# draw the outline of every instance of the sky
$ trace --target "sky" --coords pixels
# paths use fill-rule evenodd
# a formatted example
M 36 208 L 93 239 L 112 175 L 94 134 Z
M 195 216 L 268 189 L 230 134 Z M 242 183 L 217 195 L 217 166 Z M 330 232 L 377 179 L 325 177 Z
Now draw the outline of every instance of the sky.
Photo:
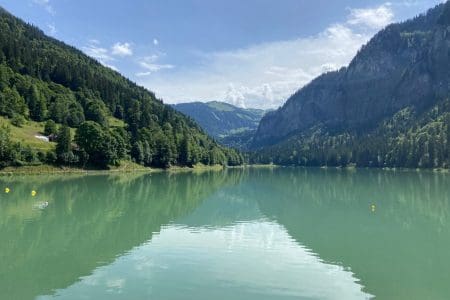
M 18 17 L 41 28 L 45 33 L 80 49 L 90 56 L 150 90 L 166 103 L 176 103 L 196 101 L 224 101 L 238 106 L 267 109 L 276 108 L 284 103 L 290 95 L 323 72 L 337 69 L 348 64 L 360 47 L 364 44 L 378 31 L 390 23 L 411 18 L 444 1 L 440 0 L 394 0 L 388 1 L 368 0 L 146 0 L 0 0 L 0 5 Z

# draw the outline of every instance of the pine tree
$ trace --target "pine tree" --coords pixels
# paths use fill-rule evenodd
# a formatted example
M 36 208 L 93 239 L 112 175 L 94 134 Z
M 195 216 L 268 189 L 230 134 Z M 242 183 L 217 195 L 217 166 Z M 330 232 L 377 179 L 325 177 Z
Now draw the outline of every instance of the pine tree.
M 44 130 L 44 134 L 47 136 L 49 136 L 53 134 L 55 135 L 57 132 L 57 128 L 56 124 L 53 120 L 49 120 L 45 123 Z
M 58 160 L 62 163 L 70 163 L 74 161 L 74 157 L 71 146 L 71 137 L 70 128 L 66 125 L 62 125 L 58 132 L 57 138 L 56 153 Z
M 135 142 L 132 147 L 131 151 L 131 155 L 134 159 L 136 163 L 141 164 L 143 163 L 145 158 L 143 145 L 142 144 L 141 142 Z
M 181 141 L 179 153 L 179 163 L 182 165 L 191 165 L 191 148 L 188 135 L 186 134 L 185 133 Z
M 41 95 L 37 87 L 33 84 L 30 88 L 28 98 L 28 105 L 30 113 L 30 116 L 33 120 L 40 121 L 44 120 L 46 116 L 46 104 L 45 100 Z

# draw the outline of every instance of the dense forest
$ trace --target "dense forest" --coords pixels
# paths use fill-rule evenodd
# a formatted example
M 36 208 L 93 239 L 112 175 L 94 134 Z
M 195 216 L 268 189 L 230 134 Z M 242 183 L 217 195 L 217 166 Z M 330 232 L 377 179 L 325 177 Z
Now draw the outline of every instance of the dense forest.
M 383 122 L 375 130 L 365 134 L 348 131 L 333 132 L 323 126 L 318 126 L 275 146 L 265 148 L 252 154 L 250 162 L 267 163 L 272 163 L 284 165 L 319 166 L 340 166 L 345 167 L 351 165 L 362 167 L 390 167 L 431 168 L 450 167 L 450 99 L 446 99 L 422 114 L 418 114 L 413 108 L 409 107 L 402 110 Z
M 261 121 L 252 146 L 256 151 L 251 158 L 252 162 L 274 163 L 285 165 L 324 166 L 346 166 L 350 164 L 362 167 L 397 167 L 450 168 L 450 0 L 411 20 L 388 26 L 375 35 L 357 54 L 348 66 L 337 71 L 323 74 L 298 91 L 277 111 L 268 113 Z
M 244 161 L 242 155 L 235 150 L 222 147 L 206 135 L 195 122 L 156 99 L 154 94 L 137 85 L 74 48 L 47 36 L 39 29 L 22 21 L 0 7 L 0 116 L 8 119 L 12 125 L 19 127 L 29 121 L 45 122 L 45 134 L 54 137 L 57 143 L 55 149 L 47 152 L 40 151 L 22 142 L 15 142 L 9 126 L 0 127 L 0 167 L 47 163 L 62 165 L 90 166 L 105 168 L 111 165 L 118 165 L 123 160 L 132 160 L 142 165 L 165 168 L 173 165 L 190 166 L 200 163 L 206 164 L 239 165 Z M 112 124 L 111 120 L 121 121 Z M 116 125 L 121 122 L 123 126 Z

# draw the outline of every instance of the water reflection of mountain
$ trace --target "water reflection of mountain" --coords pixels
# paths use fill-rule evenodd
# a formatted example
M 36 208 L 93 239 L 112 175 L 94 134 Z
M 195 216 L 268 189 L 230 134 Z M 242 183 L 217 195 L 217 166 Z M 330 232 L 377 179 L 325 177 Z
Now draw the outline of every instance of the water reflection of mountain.
M 52 293 L 56 289 L 63 289 L 90 274 L 100 266 L 106 266 L 150 239 L 167 224 L 178 224 L 206 232 L 236 225 L 241 222 L 251 224 L 262 218 L 277 222 L 300 244 L 311 250 L 326 262 L 338 264 L 350 269 L 369 293 L 384 299 L 445 299 L 450 292 L 449 281 L 450 258 L 447 252 L 450 247 L 450 176 L 425 172 L 340 171 L 332 170 L 283 168 L 271 170 L 235 170 L 197 174 L 170 174 L 77 177 L 61 178 L 1 178 L 0 187 L 9 186 L 13 192 L 0 196 L 0 298 L 15 299 L 32 299 L 39 295 Z M 34 201 L 49 201 L 49 205 L 44 211 L 32 209 Z M 39 191 L 35 200 L 29 195 L 32 188 Z M 372 203 L 376 207 L 375 212 L 370 211 Z
M 338 263 L 351 269 L 362 282 L 368 292 L 382 299 L 446 299 L 450 293 L 450 272 L 450 263 L 448 251 L 450 247 L 450 225 L 449 214 L 450 176 L 432 173 L 365 171 L 349 172 L 333 170 L 296 169 L 274 170 L 272 176 L 266 176 L 263 171 L 252 174 L 250 182 L 252 198 L 257 199 L 262 212 L 284 226 L 292 237 L 312 250 L 326 261 Z M 372 203 L 376 205 L 375 212 L 370 211 Z
M 361 287 L 351 271 L 334 264 L 326 263 L 318 256 L 292 238 L 283 226 L 264 217 L 259 210 L 258 201 L 250 196 L 246 179 L 235 185 L 225 186 L 210 195 L 188 214 L 166 225 L 146 243 L 133 249 L 108 265 L 98 268 L 90 275 L 82 278 L 71 286 L 56 292 L 61 299 L 74 299 L 84 294 L 93 299 L 222 299 L 250 300 L 295 299 L 366 299 L 371 296 L 361 291 Z M 234 176 L 243 172 L 234 170 L 226 176 Z
M 190 214 L 176 220 L 176 223 L 192 227 L 203 227 L 211 229 L 221 227 L 234 225 L 240 222 L 246 222 L 258 220 L 265 217 L 260 211 L 257 202 L 253 199 L 245 196 L 246 191 L 245 186 L 237 185 L 239 186 L 229 186 L 219 190 L 210 197 L 206 199 L 194 210 Z
M 11 187 L 12 193 L 0 195 L 0 236 L 2 240 L 0 244 L 0 298 L 17 299 L 33 299 L 39 295 L 52 293 L 55 289 L 63 288 L 76 282 L 80 276 L 88 275 L 98 266 L 107 264 L 124 253 L 150 239 L 155 232 L 159 232 L 161 226 L 190 213 L 209 195 L 223 186 L 239 179 L 235 176 L 228 176 L 222 172 L 207 172 L 199 174 L 181 174 L 177 175 L 161 174 L 135 176 L 127 174 L 122 176 L 91 176 L 72 178 L 57 178 L 53 177 L 42 179 L 29 177 L 25 179 L 2 178 L 0 184 Z M 42 211 L 32 208 L 35 201 L 49 201 L 49 206 Z M 29 195 L 32 189 L 38 189 L 38 196 L 33 198 Z

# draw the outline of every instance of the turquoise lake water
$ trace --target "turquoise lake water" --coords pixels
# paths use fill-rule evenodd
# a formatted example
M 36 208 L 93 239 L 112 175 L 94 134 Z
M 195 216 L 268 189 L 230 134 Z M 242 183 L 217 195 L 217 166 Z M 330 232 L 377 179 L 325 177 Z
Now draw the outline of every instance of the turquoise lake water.
M 450 299 L 450 175 L 429 172 L 365 170 L 352 171 L 292 168 L 274 168 L 174 174 L 165 173 L 82 176 L 26 176 L 0 177 L 0 299 L 304 299 Z

